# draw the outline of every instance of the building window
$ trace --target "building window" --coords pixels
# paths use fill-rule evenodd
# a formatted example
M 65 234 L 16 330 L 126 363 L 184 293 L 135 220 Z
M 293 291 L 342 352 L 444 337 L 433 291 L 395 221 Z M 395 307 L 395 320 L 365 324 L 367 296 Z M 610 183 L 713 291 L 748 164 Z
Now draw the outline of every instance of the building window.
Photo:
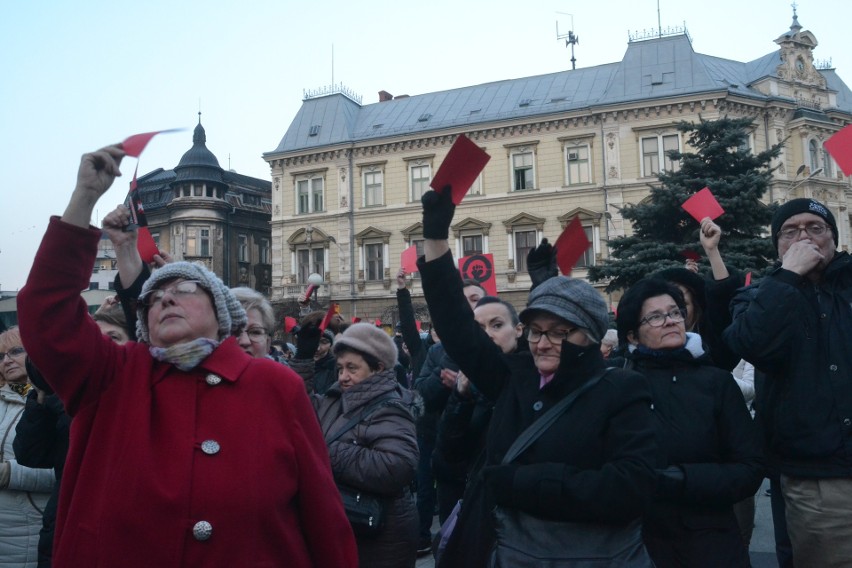
M 238 234 L 238 249 L 237 254 L 238 258 L 238 262 L 249 262 L 249 253 L 248 236 L 245 234 Z
M 319 274 L 324 277 L 325 273 L 324 254 L 324 248 L 318 248 L 306 249 L 297 250 L 297 282 L 300 284 L 307 284 L 310 274 L 315 273 Z
M 531 250 L 536 247 L 537 235 L 537 230 L 523 230 L 514 232 L 515 256 L 515 262 L 516 272 L 527 272 L 527 256 Z
M 261 238 L 259 245 L 259 255 L 261 264 L 270 264 L 270 239 L 266 238 Z
M 642 176 L 647 177 L 657 175 L 661 172 L 660 165 L 663 164 L 663 171 L 670 172 L 675 172 L 680 170 L 680 163 L 671 159 L 668 155 L 668 151 L 677 151 L 680 149 L 679 142 L 679 135 L 678 134 L 647 137 L 641 138 L 642 166 Z
M 206 257 L 210 256 L 210 231 L 207 227 L 189 226 L 186 230 L 186 256 L 199 256 Z
M 364 206 L 374 206 L 383 204 L 383 171 L 364 172 Z
M 90 282 L 89 286 L 89 290 L 98 290 L 99 288 L 99 282 Z
M 476 234 L 474 235 L 464 235 L 461 237 L 462 243 L 462 257 L 474 254 L 479 254 L 483 253 L 483 238 L 481 234 Z
M 569 147 L 565 148 L 567 164 L 567 185 L 587 184 L 591 182 L 590 155 L 590 147 L 587 145 Z
M 468 191 L 468 195 L 482 195 L 482 175 L 480 174 L 473 183 Z
M 833 177 L 833 171 L 832 159 L 827 149 L 823 148 L 822 152 L 823 156 L 823 168 L 824 166 L 823 176 L 828 177 Z
M 513 190 L 517 191 L 520 190 L 531 189 L 535 187 L 533 160 L 533 152 L 519 152 L 512 155 L 513 181 Z
M 428 165 L 415 165 L 413 164 L 409 166 L 410 192 L 412 202 L 419 201 L 422 196 L 429 188 L 429 184 L 431 180 L 431 167 Z
M 383 256 L 383 243 L 371 243 L 365 245 L 365 276 L 367 281 L 379 281 L 383 280 L 384 273 Z
M 589 242 L 589 246 L 577 262 L 575 266 L 577 268 L 586 268 L 594 266 L 595 257 L 594 248 L 594 230 L 592 226 L 583 226 L 586 237 Z
M 296 183 L 297 203 L 297 213 L 303 214 L 323 211 L 323 178 L 319 177 L 315 178 L 298 180 Z

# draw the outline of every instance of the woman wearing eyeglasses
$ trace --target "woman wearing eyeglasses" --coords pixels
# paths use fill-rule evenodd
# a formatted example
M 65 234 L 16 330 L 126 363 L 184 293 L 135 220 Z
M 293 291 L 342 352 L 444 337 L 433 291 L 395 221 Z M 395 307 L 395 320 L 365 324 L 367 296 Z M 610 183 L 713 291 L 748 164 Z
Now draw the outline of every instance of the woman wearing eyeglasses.
M 628 346 L 629 365 L 646 377 L 651 388 L 660 455 L 654 499 L 644 519 L 643 530 L 645 544 L 657 567 L 749 567 L 749 559 L 733 510 L 734 504 L 755 493 L 764 476 L 761 443 L 739 388 L 731 374 L 714 366 L 702 347 L 701 336 L 685 332 L 686 309 L 683 294 L 674 284 L 658 279 L 645 279 L 633 285 L 619 302 L 617 317 L 619 340 Z
M 354 538 L 334 482 L 319 425 L 301 379 L 288 368 L 268 359 L 248 357 L 233 336 L 246 325 L 246 312 L 223 282 L 202 264 L 175 262 L 155 270 L 142 287 L 137 309 L 137 342 L 118 345 L 105 337 L 90 317 L 79 293 L 88 281 L 101 233 L 88 224 L 96 202 L 117 177 L 124 150 L 117 144 L 83 156 L 75 188 L 63 217 L 51 219 L 24 290 L 17 296 L 21 333 L 31 359 L 62 400 L 74 421 L 58 507 L 53 564 L 57 568 L 84 566 L 165 567 L 212 565 L 245 566 L 357 566 Z
M 42 513 L 52 491 L 55 480 L 52 469 L 36 469 L 19 465 L 13 447 L 16 436 L 16 427 L 25 409 L 26 395 L 31 388 L 25 363 L 27 354 L 21 342 L 21 338 L 17 326 L 0 334 L 0 373 L 7 383 L 0 388 L 0 565 L 20 567 L 33 567 L 37 566 L 39 532 L 42 525 Z
M 231 291 L 246 311 L 247 321 L 246 327 L 238 332 L 237 339 L 241 348 L 251 356 L 256 358 L 269 357 L 271 345 L 271 333 L 274 326 L 274 311 L 268 299 L 260 293 L 250 288 L 245 287 L 231 288 Z
M 485 484 L 478 501 L 463 503 L 458 523 L 478 525 L 479 529 L 460 531 L 459 535 L 477 535 L 471 542 L 459 543 L 455 530 L 439 566 L 504 567 L 541 566 L 545 557 L 574 561 L 595 559 L 600 565 L 651 566 L 640 537 L 640 519 L 647 495 L 653 490 L 655 446 L 649 389 L 641 375 L 617 368 L 607 371 L 599 345 L 608 325 L 608 309 L 600 293 L 579 279 L 552 277 L 531 291 L 526 308 L 520 315 L 531 351 L 504 353 L 476 321 L 462 293 L 462 284 L 447 239 L 455 208 L 447 188 L 441 193 L 430 191 L 423 195 L 424 257 L 417 262 L 432 320 L 449 354 L 477 389 L 495 404 L 485 443 L 485 465 L 475 483 Z M 503 464 L 504 457 L 517 438 L 558 403 L 577 394 L 575 402 L 515 459 Z

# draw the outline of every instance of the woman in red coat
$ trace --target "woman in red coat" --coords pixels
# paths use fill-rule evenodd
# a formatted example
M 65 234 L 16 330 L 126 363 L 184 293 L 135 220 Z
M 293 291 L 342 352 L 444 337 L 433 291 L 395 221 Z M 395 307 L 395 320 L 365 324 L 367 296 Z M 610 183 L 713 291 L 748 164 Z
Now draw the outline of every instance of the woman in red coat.
M 346 567 L 358 565 L 354 539 L 332 477 L 323 438 L 301 379 L 277 362 L 248 356 L 233 337 L 246 323 L 245 311 L 215 274 L 199 265 L 179 261 L 157 270 L 145 284 L 139 301 L 137 332 L 142 342 L 120 346 L 105 338 L 88 315 L 79 291 L 86 288 L 101 232 L 87 225 L 96 201 L 114 182 L 124 152 L 118 145 L 83 156 L 75 189 L 62 219 L 53 218 L 35 260 L 27 284 L 18 297 L 22 336 L 30 357 L 58 393 L 74 423 L 58 507 L 54 567 L 247 566 Z

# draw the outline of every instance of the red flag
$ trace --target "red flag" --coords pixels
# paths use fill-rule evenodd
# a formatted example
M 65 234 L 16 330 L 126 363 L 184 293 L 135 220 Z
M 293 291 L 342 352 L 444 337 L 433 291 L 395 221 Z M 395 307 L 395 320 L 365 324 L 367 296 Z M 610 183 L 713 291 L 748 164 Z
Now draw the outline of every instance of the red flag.
M 493 254 L 489 253 L 486 254 L 479 253 L 468 256 L 459 259 L 459 268 L 462 278 L 475 280 L 480 285 L 481 285 L 488 295 L 493 296 L 497 296 L 496 277 L 494 267 L 494 263 Z
M 142 152 L 153 137 L 158 134 L 176 132 L 183 130 L 184 129 L 169 129 L 166 130 L 144 133 L 133 135 L 125 139 L 121 144 L 122 148 L 127 156 L 135 157 L 139 157 Z
M 824 148 L 829 152 L 846 176 L 852 175 L 852 125 L 848 125 L 833 135 L 823 144 Z
M 130 212 L 131 218 L 131 223 L 125 230 L 131 230 L 135 227 L 139 227 L 137 238 L 137 248 L 143 261 L 147 263 L 153 262 L 154 255 L 160 254 L 157 245 L 152 236 L 148 227 L 147 219 L 141 199 L 138 190 L 137 181 L 138 163 L 130 184 L 130 189 L 125 203 Z
M 333 301 L 329 306 L 329 307 L 324 317 L 319 326 L 320 331 L 324 331 L 327 327 L 331 319 L 336 313 L 336 305 Z
M 285 316 L 284 321 L 284 327 L 285 333 L 290 333 L 297 325 L 297 320 L 290 316 Z
M 557 263 L 563 275 L 570 276 L 572 270 L 578 261 L 589 248 L 591 244 L 587 237 L 578 216 L 575 216 L 562 233 L 555 243 L 557 260 Z
M 450 185 L 452 189 L 452 200 L 454 204 L 458 205 L 490 159 L 489 155 L 464 135 L 459 135 L 430 183 L 432 188 L 440 192 L 445 186 Z
M 708 217 L 712 220 L 722 215 L 724 211 L 707 186 L 690 197 L 682 204 L 682 208 L 700 223 L 703 218 Z

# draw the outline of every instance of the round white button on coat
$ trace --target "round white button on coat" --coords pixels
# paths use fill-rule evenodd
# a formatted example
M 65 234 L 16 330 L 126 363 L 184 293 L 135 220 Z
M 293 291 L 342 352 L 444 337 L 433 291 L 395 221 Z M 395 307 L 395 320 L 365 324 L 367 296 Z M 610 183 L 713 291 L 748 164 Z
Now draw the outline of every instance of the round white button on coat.
M 216 386 L 222 382 L 222 378 L 217 375 L 213 374 L 208 374 L 205 379 L 208 385 L 212 386 Z
M 212 455 L 217 454 L 220 450 L 220 446 L 218 442 L 214 440 L 206 440 L 201 443 L 201 448 L 204 453 L 208 455 Z
M 198 521 L 193 527 L 193 535 L 196 540 L 201 541 L 205 541 L 209 539 L 212 535 L 212 526 L 209 522 L 205 521 Z

